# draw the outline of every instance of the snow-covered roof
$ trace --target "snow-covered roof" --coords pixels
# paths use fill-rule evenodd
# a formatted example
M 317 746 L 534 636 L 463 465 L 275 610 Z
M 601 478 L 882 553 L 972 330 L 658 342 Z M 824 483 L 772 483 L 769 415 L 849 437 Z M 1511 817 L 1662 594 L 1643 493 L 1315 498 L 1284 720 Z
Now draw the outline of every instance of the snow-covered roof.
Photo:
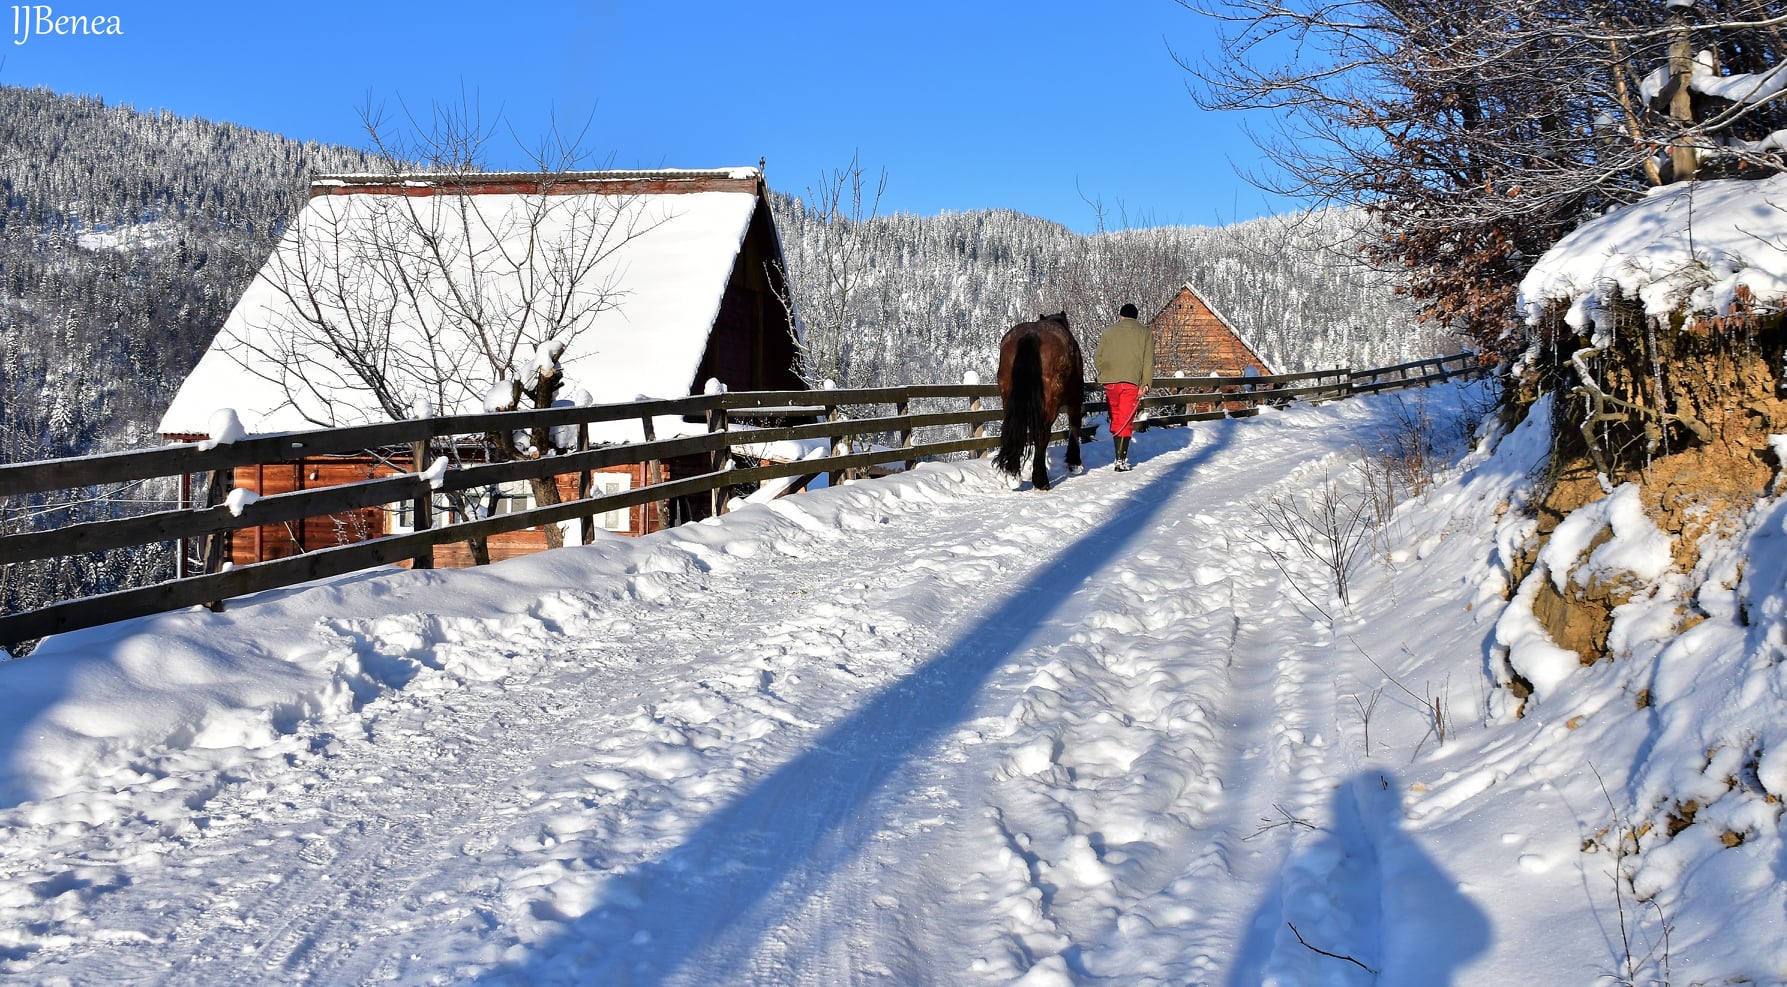
M 1768 307 L 1787 305 L 1787 174 L 1754 181 L 1728 180 L 1678 183 L 1653 190 L 1643 200 L 1589 221 L 1565 237 L 1540 258 L 1520 284 L 1520 304 L 1530 323 L 1555 306 L 1566 305 L 1565 322 L 1580 331 L 1591 331 L 1616 298 L 1641 301 L 1648 315 L 1659 317 L 1678 312 L 1709 317 L 1728 313 L 1740 287 L 1748 290 L 1756 304 Z
M 562 188 L 608 185 L 632 181 L 659 181 L 682 182 L 704 179 L 724 179 L 736 181 L 756 181 L 761 174 L 757 168 L 739 167 L 715 169 L 670 169 L 581 171 L 555 172 L 548 176 L 535 172 L 478 172 L 452 175 L 450 180 L 455 184 L 485 186 L 497 184 L 519 184 L 537 187 L 543 183 Z M 313 194 L 326 190 L 399 184 L 420 188 L 439 187 L 444 176 L 398 176 L 376 173 L 341 173 L 317 178 L 312 184 Z
M 536 344 L 574 334 L 562 358 L 567 397 L 581 389 L 597 404 L 688 395 L 762 191 L 757 168 L 585 173 L 554 175 L 543 196 L 539 176 L 501 173 L 470 176 L 329 176 L 314 183 L 311 198 L 180 389 L 157 428 L 163 435 L 201 435 L 219 408 L 234 408 L 249 432 L 269 432 L 384 421 L 393 417 L 299 313 L 310 307 L 376 342 L 359 349 L 389 358 L 381 370 L 402 377 L 410 401 L 442 414 L 479 412 L 499 375 L 465 332 L 450 329 L 466 306 L 443 302 L 445 282 L 467 283 L 474 263 L 482 270 L 479 304 L 515 322 L 529 289 L 550 275 L 550 264 L 522 251 L 538 217 L 536 242 L 600 257 L 570 295 L 571 306 L 582 310 L 566 329 L 521 332 L 514 368 L 524 374 Z M 415 291 L 384 257 L 409 252 L 447 259 L 403 266 L 440 280 Z M 465 372 L 446 376 L 416 369 L 425 353 L 445 354 Z M 301 289 L 318 282 L 330 288 L 318 294 Z M 491 262 L 500 253 L 526 260 Z

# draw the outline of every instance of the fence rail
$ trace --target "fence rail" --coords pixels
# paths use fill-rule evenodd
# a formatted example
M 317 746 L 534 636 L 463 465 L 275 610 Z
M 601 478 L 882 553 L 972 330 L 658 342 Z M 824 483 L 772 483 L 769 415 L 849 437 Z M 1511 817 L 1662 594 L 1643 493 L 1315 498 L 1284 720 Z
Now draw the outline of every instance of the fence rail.
M 984 427 L 1001 419 L 996 385 L 965 384 L 838 390 L 722 393 L 625 404 L 445 417 L 345 428 L 256 436 L 207 448 L 205 442 L 53 461 L 0 465 L 0 497 L 10 498 L 168 477 L 211 476 L 209 504 L 0 536 L 0 566 L 139 546 L 210 539 L 207 569 L 221 569 L 221 538 L 228 532 L 404 502 L 416 503 L 419 530 L 310 551 L 303 554 L 0 615 L 0 646 L 10 650 L 43 636 L 200 604 L 408 560 L 426 565 L 434 547 L 604 514 L 615 510 L 781 479 L 843 474 L 948 455 L 983 455 L 1000 441 Z M 639 420 L 642 440 L 531 460 L 486 463 L 449 470 L 433 482 L 419 472 L 272 495 L 233 508 L 222 502 L 221 489 L 235 468 L 287 463 L 304 458 L 419 448 L 434 439 L 544 427 L 588 425 Z M 1258 408 L 1432 383 L 1487 370 L 1473 354 L 1463 353 L 1366 371 L 1332 370 L 1258 377 L 1163 377 L 1143 401 L 1142 429 L 1258 413 Z M 435 492 L 470 490 L 512 481 L 590 473 L 603 468 L 705 455 L 714 466 L 705 473 L 487 518 L 427 528 L 427 506 Z M 731 469 L 731 455 L 775 442 L 830 439 L 829 456 Z M 670 416 L 706 423 L 706 433 L 655 439 L 652 419 Z M 856 449 L 867 436 L 897 436 L 898 445 Z M 916 402 L 955 403 L 961 410 L 912 410 Z M 794 424 L 747 426 L 749 420 L 818 419 Z M 1105 411 L 1102 401 L 1092 401 L 1087 412 Z

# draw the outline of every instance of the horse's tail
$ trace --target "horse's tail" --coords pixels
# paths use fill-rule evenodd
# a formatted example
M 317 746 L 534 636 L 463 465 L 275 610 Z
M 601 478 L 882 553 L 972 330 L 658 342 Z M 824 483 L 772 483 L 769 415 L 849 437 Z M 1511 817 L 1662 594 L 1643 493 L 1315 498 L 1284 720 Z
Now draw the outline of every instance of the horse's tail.
M 1000 446 L 996 459 L 998 469 L 1012 476 L 1020 474 L 1025 446 L 1038 431 L 1038 425 L 1044 414 L 1042 369 L 1039 338 L 1031 333 L 1019 339 L 1012 361 L 1009 396 L 1005 406 Z

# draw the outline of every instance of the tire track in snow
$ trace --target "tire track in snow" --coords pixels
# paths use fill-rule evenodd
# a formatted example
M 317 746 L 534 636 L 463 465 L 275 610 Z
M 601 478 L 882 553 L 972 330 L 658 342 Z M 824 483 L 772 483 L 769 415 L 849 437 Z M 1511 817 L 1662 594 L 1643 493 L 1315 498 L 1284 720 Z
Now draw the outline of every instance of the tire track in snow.
M 209 859 L 228 854 L 233 871 L 266 873 L 267 879 L 216 888 L 213 897 L 193 903 L 166 938 L 185 943 L 194 957 L 187 974 L 246 983 L 359 982 L 395 973 L 407 941 L 443 933 L 442 925 L 489 929 L 495 917 L 473 888 L 436 884 L 432 875 L 466 850 L 467 833 L 500 832 L 531 803 L 524 773 L 556 740 L 548 730 L 518 731 L 519 717 L 493 691 L 455 696 L 458 716 L 442 716 L 436 704 L 403 693 L 372 704 L 364 733 L 323 745 L 315 757 L 293 763 L 290 777 L 274 769 L 226 787 L 202 807 L 207 818 L 226 821 L 170 859 L 170 878 L 202 878 Z M 581 709 L 574 703 L 551 708 L 522 680 L 499 691 L 527 703 L 536 727 L 575 720 Z M 305 775 L 321 777 L 304 803 L 283 804 L 267 795 Z M 255 946 L 250 956 L 233 955 L 212 944 L 237 941 L 247 929 Z M 292 856 L 307 865 L 293 874 Z

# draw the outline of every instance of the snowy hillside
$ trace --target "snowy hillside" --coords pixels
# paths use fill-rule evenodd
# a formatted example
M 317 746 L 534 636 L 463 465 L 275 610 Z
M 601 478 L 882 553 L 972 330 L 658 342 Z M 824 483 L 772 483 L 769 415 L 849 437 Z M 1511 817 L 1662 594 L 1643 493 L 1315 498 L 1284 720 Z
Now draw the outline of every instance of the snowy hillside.
M 959 379 L 964 371 L 992 365 L 1004 330 L 1045 312 L 1066 311 L 1087 347 L 1124 301 L 1134 301 L 1148 320 L 1188 281 L 1280 372 L 1385 365 L 1457 352 L 1463 343 L 1432 326 L 1415 322 L 1412 304 L 1394 293 L 1395 278 L 1362 265 L 1357 247 L 1370 236 L 1365 218 L 1347 210 L 1323 209 L 1217 227 L 1155 227 L 1082 236 L 1046 220 L 1001 210 L 921 216 L 881 216 L 859 223 L 821 220 L 797 199 L 775 194 L 772 198 L 814 375 L 859 387 Z
M 1369 398 L 1139 436 L 1136 472 L 1113 474 L 1106 442 L 1088 448 L 1089 471 L 1044 494 L 1010 490 L 983 464 L 928 464 L 903 477 L 821 490 L 633 541 L 619 539 L 466 572 L 376 573 L 47 640 L 32 657 L 0 666 L 0 978 L 29 982 L 809 984 L 1401 984 L 1782 983 L 1787 977 L 1779 798 L 1787 792 L 1787 742 L 1765 714 L 1780 708 L 1787 502 L 1765 501 L 1700 574 L 1662 572 L 1618 622 L 1627 658 L 1558 672 L 1518 715 L 1505 680 L 1509 648 L 1539 648 L 1506 592 L 1547 430 L 1541 416 L 1473 452 L 1465 435 L 1484 399 L 1477 384 Z M 1262 510 L 1316 516 L 1311 497 L 1360 509 L 1361 453 L 1407 440 L 1411 425 L 1451 446 L 1431 488 L 1399 505 L 1348 568 L 1347 605 L 1315 560 L 1261 526 Z M 1609 507 L 1611 538 L 1581 537 L 1610 568 L 1658 568 L 1650 534 Z M 1691 576 L 1706 619 L 1676 638 L 1654 637 L 1659 610 L 1685 604 Z M 1693 798 L 1685 824 L 1626 833 L 1665 799 Z

